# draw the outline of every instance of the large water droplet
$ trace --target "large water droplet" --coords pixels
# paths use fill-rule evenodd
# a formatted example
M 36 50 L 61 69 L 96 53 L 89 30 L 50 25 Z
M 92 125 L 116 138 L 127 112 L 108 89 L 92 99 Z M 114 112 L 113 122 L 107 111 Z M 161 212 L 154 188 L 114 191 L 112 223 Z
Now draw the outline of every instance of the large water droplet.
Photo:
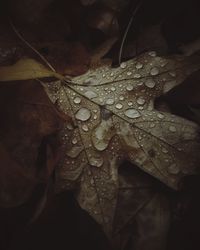
M 109 105 L 113 105 L 115 101 L 114 100 L 113 98 L 110 98 L 106 100 L 106 104 Z
M 139 97 L 137 100 L 137 102 L 139 105 L 143 105 L 145 103 L 145 99 L 143 97 Z
M 83 108 L 79 109 L 75 115 L 75 118 L 78 120 L 82 121 L 86 121 L 91 117 L 91 113 L 90 110 L 89 110 L 86 108 Z
M 79 97 L 75 97 L 73 101 L 74 101 L 75 104 L 80 104 L 81 102 L 81 98 Z
M 98 96 L 96 93 L 90 90 L 86 91 L 84 94 L 87 98 L 92 99 Z
M 143 68 L 143 64 L 139 62 L 135 64 L 137 65 L 136 66 L 135 65 L 136 69 L 140 69 Z
M 147 79 L 145 83 L 146 86 L 150 88 L 154 88 L 156 84 L 154 80 L 152 79 Z
M 135 109 L 128 109 L 125 111 L 125 115 L 128 117 L 134 119 L 132 118 L 137 118 L 141 116 L 139 112 Z
M 159 74 L 159 69 L 157 67 L 153 67 L 150 71 L 150 73 L 153 77 L 154 76 Z
M 104 162 L 103 158 L 99 156 L 100 157 L 92 157 L 89 159 L 90 165 L 97 167 L 101 167 L 102 166 Z
M 133 89 L 133 85 L 132 84 L 128 84 L 126 88 L 127 91 L 132 91 Z
M 128 66 L 127 65 L 125 62 L 122 62 L 120 65 L 121 68 L 124 69 Z
M 124 106 L 120 103 L 117 103 L 115 107 L 118 109 L 122 109 L 123 107 Z

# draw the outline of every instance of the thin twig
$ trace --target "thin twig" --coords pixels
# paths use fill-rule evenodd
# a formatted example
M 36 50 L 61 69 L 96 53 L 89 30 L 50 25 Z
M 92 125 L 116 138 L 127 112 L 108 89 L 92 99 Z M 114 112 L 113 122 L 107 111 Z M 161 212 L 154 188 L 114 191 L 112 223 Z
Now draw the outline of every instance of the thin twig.
M 123 37 L 120 48 L 119 53 L 119 64 L 121 64 L 122 54 L 125 41 L 129 30 L 132 24 L 134 18 L 137 12 L 141 6 L 143 2 L 143 0 L 140 0 L 137 5 L 135 9 L 134 9 L 131 17 L 127 26 L 124 34 Z
M 37 54 L 46 64 L 53 72 L 57 72 L 56 71 L 51 64 L 47 61 L 45 57 L 38 52 L 28 41 L 26 41 L 16 28 L 11 20 L 9 20 L 11 26 L 13 30 L 21 41 L 22 41 Z

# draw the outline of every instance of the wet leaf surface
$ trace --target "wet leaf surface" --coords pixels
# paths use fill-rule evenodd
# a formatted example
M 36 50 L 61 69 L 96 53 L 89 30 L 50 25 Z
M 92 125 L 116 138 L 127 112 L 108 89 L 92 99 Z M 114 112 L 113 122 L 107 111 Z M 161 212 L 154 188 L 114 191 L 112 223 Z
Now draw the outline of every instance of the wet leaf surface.
M 98 223 L 102 225 L 105 232 L 110 238 L 115 230 L 113 226 L 115 213 L 118 205 L 119 182 L 118 169 L 122 161 L 127 160 L 131 162 L 147 173 L 174 189 L 178 189 L 180 182 L 184 176 L 196 173 L 199 162 L 198 152 L 200 145 L 198 141 L 199 128 L 195 123 L 165 112 L 160 112 L 154 109 L 154 99 L 182 82 L 185 78 L 199 67 L 195 62 L 197 58 L 185 58 L 181 57 L 163 58 L 157 57 L 155 52 L 149 52 L 135 59 L 123 63 L 117 68 L 101 67 L 95 70 L 90 70 L 86 74 L 73 78 L 71 82 L 60 82 L 45 84 L 46 91 L 53 103 L 57 103 L 62 111 L 72 118 L 70 123 L 66 123 L 62 133 L 63 144 L 66 154 L 60 167 L 57 171 L 57 190 L 77 188 L 76 197 L 81 207 L 87 211 Z

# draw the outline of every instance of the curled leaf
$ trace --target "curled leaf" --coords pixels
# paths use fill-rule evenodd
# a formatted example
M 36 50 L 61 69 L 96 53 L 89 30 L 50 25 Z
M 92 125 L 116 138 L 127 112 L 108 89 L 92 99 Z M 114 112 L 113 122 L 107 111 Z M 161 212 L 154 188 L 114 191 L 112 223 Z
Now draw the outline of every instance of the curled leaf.
M 0 67 L 0 82 L 14 81 L 19 80 L 26 80 L 40 78 L 50 77 L 54 77 L 59 79 L 63 79 L 63 77 L 59 74 L 49 69 L 40 63 L 33 59 L 27 58 L 23 58 L 13 65 Z

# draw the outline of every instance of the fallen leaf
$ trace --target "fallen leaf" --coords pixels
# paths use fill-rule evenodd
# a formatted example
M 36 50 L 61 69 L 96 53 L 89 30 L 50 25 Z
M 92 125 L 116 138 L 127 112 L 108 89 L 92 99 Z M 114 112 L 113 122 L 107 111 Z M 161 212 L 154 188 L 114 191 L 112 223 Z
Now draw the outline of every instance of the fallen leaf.
M 54 77 L 62 80 L 62 76 L 55 72 L 42 65 L 42 64 L 33 59 L 27 58 L 23 58 L 25 59 L 20 59 L 16 64 L 9 66 L 4 66 L 0 67 L 0 81 L 3 82 L 7 81 L 26 80 L 39 78 L 50 77 Z
M 56 170 L 57 190 L 76 188 L 76 196 L 80 206 L 88 212 L 103 228 L 107 235 L 111 238 L 114 231 L 113 224 L 118 200 L 119 184 L 118 169 L 122 161 L 127 160 L 134 164 L 142 170 L 172 188 L 177 190 L 181 181 L 184 176 L 196 173 L 196 169 L 200 161 L 198 154 L 200 147 L 198 140 L 199 136 L 199 126 L 192 122 L 166 112 L 161 112 L 154 109 L 154 102 L 155 98 L 165 93 L 184 80 L 187 76 L 200 67 L 198 58 L 186 58 L 181 57 L 163 58 L 157 57 L 155 52 L 149 52 L 135 59 L 122 63 L 117 69 L 105 66 L 89 71 L 85 74 L 74 78 L 71 83 L 59 82 L 46 84 L 46 90 L 53 103 L 57 103 L 62 111 L 72 118 L 72 122 L 67 122 L 62 133 L 63 143 L 66 147 L 66 154 L 60 167 Z

